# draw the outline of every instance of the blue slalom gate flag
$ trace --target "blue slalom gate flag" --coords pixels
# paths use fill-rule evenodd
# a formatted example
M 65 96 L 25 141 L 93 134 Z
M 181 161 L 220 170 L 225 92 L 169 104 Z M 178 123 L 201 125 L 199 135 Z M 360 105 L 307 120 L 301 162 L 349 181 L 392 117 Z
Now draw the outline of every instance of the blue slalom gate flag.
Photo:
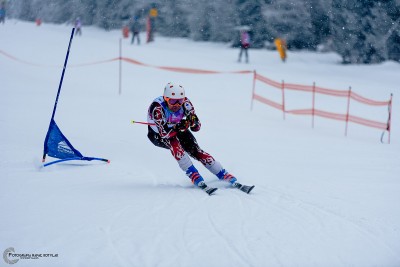
M 44 155 L 47 155 L 51 157 L 58 158 L 58 160 L 44 164 L 44 166 L 48 166 L 56 163 L 68 161 L 73 160 L 87 160 L 85 161 L 98 160 L 110 163 L 109 160 L 101 158 L 90 157 L 86 157 L 81 154 L 77 149 L 75 149 L 69 141 L 61 131 L 56 123 L 53 118 L 50 123 L 49 129 L 46 136 L 44 146 Z
M 51 157 L 58 158 L 58 160 L 44 164 L 43 167 L 48 166 L 57 163 L 72 160 L 84 160 L 89 161 L 96 160 L 103 161 L 108 163 L 110 162 L 108 159 L 92 157 L 85 157 L 76 149 L 72 145 L 61 131 L 57 125 L 54 119 L 55 114 L 61 89 L 67 63 L 69 55 L 71 44 L 74 35 L 75 27 L 72 30 L 67 52 L 61 77 L 56 98 L 51 119 L 44 143 L 44 149 L 42 161 L 44 163 L 47 155 Z
M 64 159 L 81 159 L 83 156 L 79 151 L 75 149 L 65 136 L 64 136 L 54 120 L 52 120 L 45 140 L 45 151 L 47 155 L 55 158 Z

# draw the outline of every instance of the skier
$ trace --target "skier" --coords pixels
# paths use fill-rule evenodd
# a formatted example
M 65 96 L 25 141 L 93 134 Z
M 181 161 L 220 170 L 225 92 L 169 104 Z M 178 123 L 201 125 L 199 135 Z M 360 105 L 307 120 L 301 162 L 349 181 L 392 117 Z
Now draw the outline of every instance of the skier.
M 76 30 L 75 35 L 82 35 L 82 23 L 79 17 L 75 20 L 75 25 L 74 23 Z
M 165 86 L 163 96 L 160 96 L 153 100 L 148 110 L 148 121 L 150 124 L 148 127 L 148 137 L 154 145 L 162 148 L 169 149 L 181 168 L 191 180 L 193 184 L 199 187 L 210 195 L 218 189 L 207 186 L 203 178 L 193 164 L 189 156 L 201 162 L 210 172 L 214 174 L 221 180 L 227 181 L 235 188 L 237 188 L 244 192 L 249 193 L 255 187 L 240 184 L 235 177 L 223 168 L 222 165 L 209 154 L 201 149 L 191 131 L 196 132 L 200 130 L 201 126 L 200 121 L 190 100 L 186 97 L 184 88 L 180 85 L 170 82 Z
M 250 36 L 248 32 L 244 30 L 243 29 L 240 33 L 240 51 L 239 55 L 238 62 L 241 62 L 242 53 L 244 52 L 245 56 L 246 63 L 248 63 L 249 62 L 248 49 L 250 46 Z

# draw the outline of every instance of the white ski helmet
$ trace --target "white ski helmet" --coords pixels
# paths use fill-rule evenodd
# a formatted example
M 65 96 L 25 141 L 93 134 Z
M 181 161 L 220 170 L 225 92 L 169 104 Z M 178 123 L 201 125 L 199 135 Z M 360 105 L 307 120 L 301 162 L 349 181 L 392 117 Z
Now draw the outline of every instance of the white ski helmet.
M 165 86 L 164 91 L 164 95 L 163 93 L 164 98 L 177 99 L 185 98 L 185 91 L 183 86 L 170 82 Z

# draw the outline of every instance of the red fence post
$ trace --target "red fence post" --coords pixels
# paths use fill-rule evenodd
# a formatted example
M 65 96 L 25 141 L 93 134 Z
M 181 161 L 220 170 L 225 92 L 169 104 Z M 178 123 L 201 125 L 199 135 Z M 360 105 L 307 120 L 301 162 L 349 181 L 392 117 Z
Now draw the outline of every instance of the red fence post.
M 349 87 L 348 96 L 347 110 L 346 117 L 346 123 L 345 132 L 345 136 L 347 136 L 348 127 L 349 115 L 350 104 L 351 94 L 351 87 Z
M 257 76 L 256 71 L 255 69 L 253 72 L 254 76 L 253 74 L 253 85 L 252 92 L 251 107 L 251 112 L 253 108 L 253 103 L 255 90 L 256 80 L 256 74 Z
M 312 128 L 314 128 L 314 124 L 315 108 L 315 82 L 313 82 L 313 87 L 312 102 Z
M 390 145 L 390 139 L 391 135 L 390 137 L 391 131 L 391 123 L 392 107 L 392 102 L 393 94 L 391 94 L 389 105 L 389 109 L 388 124 L 388 129 L 387 127 L 388 133 L 388 142 Z
M 285 121 L 285 101 L 284 86 L 284 80 L 282 80 L 281 88 L 282 90 L 282 104 L 283 118 Z
M 120 37 L 119 42 L 119 95 L 121 95 L 122 91 L 122 40 Z

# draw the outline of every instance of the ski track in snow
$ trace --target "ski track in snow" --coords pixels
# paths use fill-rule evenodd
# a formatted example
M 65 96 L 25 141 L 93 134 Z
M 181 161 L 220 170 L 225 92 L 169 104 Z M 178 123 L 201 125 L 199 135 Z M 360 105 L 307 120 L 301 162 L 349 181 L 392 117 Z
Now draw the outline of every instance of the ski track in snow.
M 358 233 L 358 235 L 362 237 L 364 241 L 372 245 L 379 244 L 380 247 L 384 247 L 388 254 L 400 260 L 398 254 L 383 241 L 378 238 L 370 231 L 365 227 L 353 220 L 336 212 L 327 209 L 317 204 L 308 201 L 304 201 L 290 194 L 274 189 L 258 187 L 259 191 L 263 191 L 268 194 L 272 192 L 278 195 L 278 199 L 272 203 L 263 199 L 259 202 L 255 199 L 251 199 L 262 207 L 268 205 L 273 207 L 274 204 L 279 213 L 283 214 L 291 220 L 289 221 L 295 221 L 300 224 L 305 221 L 303 219 L 307 217 L 307 225 L 312 221 L 315 223 L 311 223 L 314 227 L 318 226 L 316 231 L 322 235 L 328 233 L 334 235 L 338 233 L 331 233 L 327 231 L 321 231 L 329 225 L 326 224 L 335 224 L 349 228 L 353 234 Z M 288 207 L 300 209 L 304 212 L 301 216 L 302 220 L 296 219 L 288 209 Z M 306 227 L 301 227 L 305 235 L 307 235 Z M 281 203 L 278 207 L 277 202 L 285 202 L 284 206 Z M 345 262 L 341 262 L 341 264 L 346 264 Z M 330 238 L 328 235 L 326 239 Z
M 197 43 L 186 40 L 156 37 L 156 42 L 132 47 L 127 39 L 122 40 L 124 56 L 155 66 L 188 67 L 224 71 L 250 69 L 277 81 L 284 79 L 289 83 L 312 84 L 313 78 L 320 87 L 341 89 L 352 85 L 356 93 L 374 99 L 385 100 L 390 93 L 394 92 L 392 143 L 386 146 L 379 143 L 381 131 L 350 124 L 348 138 L 343 137 L 342 124 L 317 117 L 315 129 L 309 129 L 310 117 L 287 116 L 283 122 L 281 113 L 255 101 L 253 111 L 249 111 L 252 84 L 251 75 L 198 75 L 177 73 L 123 63 L 122 95 L 117 94 L 117 63 L 67 68 L 56 117 L 57 124 L 78 150 L 89 156 L 104 155 L 111 159 L 111 164 L 71 162 L 40 169 L 40 158 L 49 118 L 59 80 L 70 28 L 64 25 L 43 24 L 40 28 L 28 22 L 9 21 L 0 26 L 1 50 L 25 61 L 54 68 L 28 66 L 0 55 L 0 71 L 2 79 L 0 90 L 0 121 L 3 126 L 0 136 L 0 208 L 6 216 L 0 220 L 0 252 L 12 246 L 19 253 L 60 253 L 60 259 L 40 260 L 40 266 L 225 267 L 229 266 L 336 267 L 395 267 L 400 266 L 400 213 L 398 207 L 400 201 L 399 158 L 400 107 L 397 103 L 400 65 L 393 62 L 368 66 L 341 66 L 337 55 L 289 51 L 287 63 L 281 63 L 276 51 L 250 49 L 250 63 L 245 65 L 233 62 L 239 51 L 222 44 Z M 202 148 L 214 156 L 244 184 L 256 186 L 252 193 L 248 195 L 218 180 L 198 162 L 194 162 L 208 184 L 219 188 L 212 197 L 194 187 L 167 151 L 155 147 L 146 139 L 147 127 L 130 124 L 130 120 L 146 120 L 147 105 L 162 92 L 163 86 L 169 81 L 179 81 L 184 85 L 202 122 L 202 130 L 195 134 Z M 85 26 L 82 37 L 75 37 L 71 49 L 69 66 L 116 57 L 120 31 L 105 31 Z M 377 111 L 372 107 L 357 106 L 357 111 L 368 117 L 387 119 L 387 107 Z M 290 92 L 286 92 L 287 106 L 309 107 L 312 98 L 302 95 L 292 103 Z M 324 105 L 339 113 L 344 111 L 337 106 L 337 99 L 326 97 Z M 257 83 L 257 90 L 268 95 L 261 83 Z M 20 260 L 18 266 L 30 266 L 32 262 Z M 26 50 L 26 40 L 30 40 L 30 50 Z
M 230 237 L 229 232 L 227 236 L 220 230 L 218 226 L 214 221 L 209 211 L 206 211 L 208 216 L 208 221 L 211 226 L 211 230 L 217 235 L 218 239 L 222 241 L 222 243 L 226 244 L 225 248 L 229 248 L 233 253 L 232 257 L 238 260 L 238 261 L 235 260 L 236 264 L 239 261 L 240 265 L 246 266 L 247 264 L 245 257 L 241 255 L 245 252 L 243 251 L 242 251 L 229 241 Z M 235 233 L 240 233 L 238 240 L 245 240 L 243 237 L 243 227 L 241 227 L 240 226 L 240 231 L 236 231 Z M 243 222 L 238 222 L 236 223 L 242 226 L 243 226 Z

